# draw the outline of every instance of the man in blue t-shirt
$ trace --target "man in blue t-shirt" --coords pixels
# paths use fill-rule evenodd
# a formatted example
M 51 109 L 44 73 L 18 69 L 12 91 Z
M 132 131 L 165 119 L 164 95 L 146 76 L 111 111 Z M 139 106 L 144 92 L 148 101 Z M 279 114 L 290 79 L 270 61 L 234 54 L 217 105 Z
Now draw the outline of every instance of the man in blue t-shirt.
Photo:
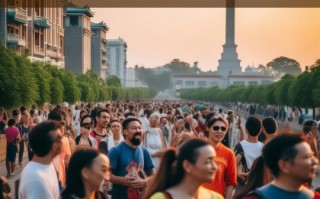
M 143 192 L 149 181 L 148 177 L 154 175 L 154 166 L 152 161 L 151 156 L 147 150 L 143 147 L 139 146 L 141 142 L 142 138 L 142 131 L 141 122 L 136 118 L 128 118 L 122 122 L 123 131 L 123 135 L 125 140 L 118 145 L 114 147 L 109 151 L 108 155 L 110 160 L 111 166 L 111 181 L 113 184 L 112 189 L 110 192 L 112 199 L 116 199 L 139 198 Z
M 317 170 L 318 161 L 306 140 L 306 137 L 300 134 L 282 134 L 273 139 L 265 145 L 262 151 L 262 157 L 268 167 L 274 176 L 274 180 L 270 183 L 254 191 L 244 198 L 247 199 L 272 199 L 279 198 L 306 199 L 315 198 L 314 193 L 311 189 L 305 186 L 307 182 L 311 181 L 315 176 L 316 168 Z

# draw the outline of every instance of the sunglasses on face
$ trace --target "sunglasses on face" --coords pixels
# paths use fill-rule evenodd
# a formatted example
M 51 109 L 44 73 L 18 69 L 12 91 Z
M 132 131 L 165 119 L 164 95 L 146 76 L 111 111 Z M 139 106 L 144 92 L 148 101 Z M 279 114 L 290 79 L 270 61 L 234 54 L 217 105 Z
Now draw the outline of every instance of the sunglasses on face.
M 220 128 L 222 131 L 226 131 L 227 128 L 224 126 L 213 126 L 213 128 L 212 126 L 213 130 L 218 131 Z
M 91 126 L 92 128 L 92 123 L 84 123 L 80 126 L 88 130 L 90 130 Z

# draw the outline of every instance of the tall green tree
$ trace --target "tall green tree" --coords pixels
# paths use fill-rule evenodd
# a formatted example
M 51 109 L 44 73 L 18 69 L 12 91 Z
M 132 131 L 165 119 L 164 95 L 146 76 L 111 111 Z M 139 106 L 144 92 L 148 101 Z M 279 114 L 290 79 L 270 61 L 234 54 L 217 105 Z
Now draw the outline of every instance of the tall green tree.
M 78 87 L 77 81 L 74 75 L 67 71 L 63 70 L 61 71 L 63 73 L 61 74 L 60 79 L 64 87 L 64 101 L 65 101 L 72 104 L 80 100 L 80 95 L 81 95 L 80 91 Z
M 51 98 L 51 104 L 61 104 L 63 102 L 64 96 L 63 97 L 64 92 L 64 88 L 62 83 L 59 77 L 53 77 L 50 82 Z
M 312 73 L 312 86 L 313 84 L 312 96 L 314 103 L 314 104 L 316 107 L 320 107 L 320 59 L 318 59 L 310 68 L 310 69 Z
M 289 99 L 289 89 L 290 85 L 294 84 L 295 78 L 294 76 L 287 74 L 281 78 L 281 80 L 275 83 L 275 90 L 274 95 L 276 104 L 281 105 L 288 105 L 290 104 Z
M 78 82 L 79 90 L 80 88 L 81 97 L 81 101 L 86 102 L 92 102 L 94 99 L 93 89 L 90 87 L 89 83 L 85 82 Z
M 46 103 L 51 101 L 51 97 L 50 96 L 51 93 L 50 88 L 50 84 L 49 86 L 52 76 L 51 78 L 51 74 L 45 70 L 42 63 L 38 62 L 34 62 L 33 64 L 32 62 L 32 69 L 36 79 L 36 84 L 38 85 L 39 91 L 38 89 L 39 95 L 39 96 L 35 103 L 38 105 L 43 105 Z
M 0 41 L 0 58 L 1 56 L 0 63 L 0 107 L 9 108 L 18 107 L 21 103 L 21 98 L 19 86 L 21 85 L 19 83 L 18 70 L 15 60 L 16 55 L 12 52 L 4 47 L 2 43 Z
M 289 74 L 292 75 L 296 76 L 300 74 L 301 74 L 302 70 L 301 71 L 300 63 L 293 59 L 282 56 L 277 58 L 266 64 L 268 65 L 266 66 L 269 67 L 278 72 L 279 73 Z
M 121 81 L 117 76 L 111 75 L 106 78 L 107 84 L 108 86 L 115 87 L 121 87 Z

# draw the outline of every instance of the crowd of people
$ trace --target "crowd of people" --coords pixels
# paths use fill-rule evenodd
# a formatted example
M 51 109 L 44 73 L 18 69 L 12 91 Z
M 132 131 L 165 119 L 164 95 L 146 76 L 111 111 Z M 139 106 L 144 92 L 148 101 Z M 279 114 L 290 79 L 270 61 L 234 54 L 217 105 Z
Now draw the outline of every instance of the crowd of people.
M 5 133 L 7 139 L 6 160 L 7 176 L 0 179 L 2 198 L 9 198 L 10 187 L 5 179 L 14 175 L 16 162 L 22 167 L 23 156 L 26 149 L 29 161 L 22 171 L 16 187 L 16 198 L 25 199 L 98 199 L 102 198 L 123 199 L 178 199 L 182 198 L 207 199 L 225 199 L 288 198 L 306 199 L 311 198 L 320 198 L 317 191 L 313 191 L 312 182 L 318 170 L 320 141 L 316 121 L 305 121 L 301 132 L 280 132 L 276 118 L 270 117 L 263 118 L 252 116 L 243 119 L 233 110 L 229 110 L 222 106 L 198 102 L 182 101 L 138 101 L 134 102 L 114 102 L 103 104 L 86 104 L 70 105 L 66 102 L 61 106 L 45 106 L 40 109 L 34 106 L 29 109 L 23 107 L 14 110 L 9 114 L 2 110 L 0 112 L 0 131 Z

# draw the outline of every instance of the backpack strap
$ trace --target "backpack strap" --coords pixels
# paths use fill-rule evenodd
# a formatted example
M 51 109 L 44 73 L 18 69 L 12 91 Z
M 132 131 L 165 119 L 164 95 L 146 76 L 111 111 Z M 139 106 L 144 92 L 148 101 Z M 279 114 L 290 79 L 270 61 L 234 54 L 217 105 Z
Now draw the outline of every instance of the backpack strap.
M 247 172 L 249 171 L 249 169 L 247 165 L 244 155 L 244 151 L 242 146 L 241 143 L 241 142 L 237 144 L 235 148 L 235 155 L 239 155 L 237 154 L 241 155 L 241 163 L 246 173 Z

